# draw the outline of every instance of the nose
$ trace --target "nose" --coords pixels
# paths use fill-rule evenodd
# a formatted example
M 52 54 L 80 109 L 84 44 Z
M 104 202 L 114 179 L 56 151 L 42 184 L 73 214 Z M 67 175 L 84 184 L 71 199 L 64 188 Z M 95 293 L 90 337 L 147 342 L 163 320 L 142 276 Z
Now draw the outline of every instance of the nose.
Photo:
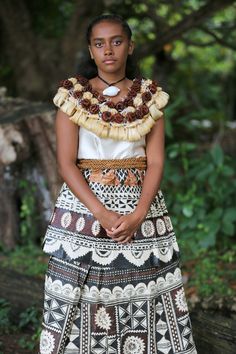
M 104 48 L 104 54 L 108 56 L 113 54 L 112 48 L 110 44 L 106 44 Z

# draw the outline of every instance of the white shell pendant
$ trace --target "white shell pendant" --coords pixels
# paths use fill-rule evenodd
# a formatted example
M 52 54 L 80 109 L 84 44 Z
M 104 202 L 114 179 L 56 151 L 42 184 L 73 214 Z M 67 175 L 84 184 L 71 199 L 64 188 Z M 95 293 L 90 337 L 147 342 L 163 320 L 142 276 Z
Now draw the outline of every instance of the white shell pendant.
M 107 88 L 103 90 L 103 95 L 109 96 L 113 97 L 111 96 L 116 96 L 120 91 L 120 89 L 118 87 L 114 86 L 111 86 L 107 87 Z

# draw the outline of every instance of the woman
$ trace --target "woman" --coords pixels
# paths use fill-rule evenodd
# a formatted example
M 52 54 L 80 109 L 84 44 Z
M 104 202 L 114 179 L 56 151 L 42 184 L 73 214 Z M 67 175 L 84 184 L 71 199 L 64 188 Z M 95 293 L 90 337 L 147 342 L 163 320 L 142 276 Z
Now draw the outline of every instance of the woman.
M 153 80 L 139 79 L 130 80 L 126 76 L 127 57 L 133 53 L 134 47 L 129 26 L 121 17 L 114 15 L 104 15 L 95 18 L 88 28 L 87 36 L 90 55 L 97 68 L 97 75 L 89 80 L 80 75 L 63 81 L 54 99 L 54 103 L 59 109 L 56 116 L 57 158 L 59 171 L 64 181 L 45 235 L 43 249 L 50 257 L 45 284 L 44 318 L 40 344 L 40 354 L 73 353 L 115 353 L 119 354 L 196 353 L 191 331 L 191 326 L 181 278 L 178 247 L 162 194 L 159 188 L 163 172 L 164 156 L 164 124 L 162 108 L 166 105 L 169 97 Z

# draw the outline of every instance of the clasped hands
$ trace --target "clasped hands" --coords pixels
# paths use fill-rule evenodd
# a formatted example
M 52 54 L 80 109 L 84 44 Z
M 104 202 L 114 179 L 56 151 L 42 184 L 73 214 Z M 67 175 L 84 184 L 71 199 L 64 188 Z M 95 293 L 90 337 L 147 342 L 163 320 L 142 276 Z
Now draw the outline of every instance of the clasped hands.
M 130 243 L 132 238 L 134 234 L 137 230 L 142 222 L 142 219 L 139 214 L 135 211 L 129 214 L 121 215 L 115 212 L 108 210 L 107 209 L 99 219 L 99 221 L 104 229 L 106 230 L 108 236 L 118 243 L 122 244 L 126 243 Z

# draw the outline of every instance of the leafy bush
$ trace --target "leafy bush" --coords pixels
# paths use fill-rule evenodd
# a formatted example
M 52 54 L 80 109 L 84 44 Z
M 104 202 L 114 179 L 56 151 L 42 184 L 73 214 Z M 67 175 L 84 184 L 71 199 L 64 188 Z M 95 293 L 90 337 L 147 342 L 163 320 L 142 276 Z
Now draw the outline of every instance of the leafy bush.
M 42 314 L 41 311 L 34 306 L 32 306 L 20 313 L 19 318 L 14 318 L 11 312 L 11 304 L 7 300 L 0 298 L 0 333 L 8 335 L 9 334 L 13 334 L 21 333 L 21 337 L 19 340 L 19 347 L 26 349 L 33 350 L 38 344 L 41 331 Z M 0 346 L 4 343 L 0 343 Z
M 0 298 L 0 332 L 3 333 L 10 333 L 10 330 L 14 329 L 10 319 L 10 311 L 11 313 L 10 303 L 6 300 L 2 298 Z
M 220 252 L 214 249 L 208 250 L 202 250 L 200 256 L 192 260 L 184 262 L 183 267 L 183 271 L 188 280 L 186 287 L 188 287 L 191 293 L 197 293 L 202 298 L 214 295 L 218 296 L 230 296 L 235 294 L 236 284 L 235 276 L 236 268 L 235 260 L 236 258 L 236 245 L 232 245 L 230 250 Z
M 33 306 L 29 307 L 25 311 L 20 314 L 19 329 L 24 330 L 28 328 L 33 332 L 33 334 L 29 339 L 28 336 L 22 336 L 19 341 L 19 344 L 21 348 L 32 350 L 38 345 L 38 343 L 41 331 L 41 321 L 42 323 L 41 315 L 41 311 L 40 311 Z
M 19 213 L 20 219 L 20 229 L 21 243 L 25 245 L 31 243 L 32 239 L 36 239 L 37 235 L 37 228 L 39 217 L 37 212 L 36 197 L 36 188 L 33 183 L 26 180 L 19 180 L 19 189 L 21 193 L 21 197 L 20 214 Z
M 47 261 L 48 257 L 43 254 L 41 249 L 39 246 L 35 245 L 32 242 L 27 245 L 23 246 L 17 246 L 14 250 L 10 251 L 3 251 L 4 257 L 2 261 L 2 266 L 18 270 L 16 271 L 22 272 L 27 275 L 38 276 L 43 276 L 46 270 L 47 266 Z
M 233 241 L 235 235 L 236 209 L 235 205 L 236 195 L 236 181 L 233 166 L 235 163 L 232 158 L 224 154 L 220 146 L 216 144 L 208 151 L 203 154 L 199 154 L 196 144 L 183 142 L 169 145 L 167 149 L 167 158 L 163 182 L 163 189 L 173 222 L 183 254 L 185 258 L 197 257 L 203 250 L 215 246 L 221 249 L 225 249 L 229 248 Z

